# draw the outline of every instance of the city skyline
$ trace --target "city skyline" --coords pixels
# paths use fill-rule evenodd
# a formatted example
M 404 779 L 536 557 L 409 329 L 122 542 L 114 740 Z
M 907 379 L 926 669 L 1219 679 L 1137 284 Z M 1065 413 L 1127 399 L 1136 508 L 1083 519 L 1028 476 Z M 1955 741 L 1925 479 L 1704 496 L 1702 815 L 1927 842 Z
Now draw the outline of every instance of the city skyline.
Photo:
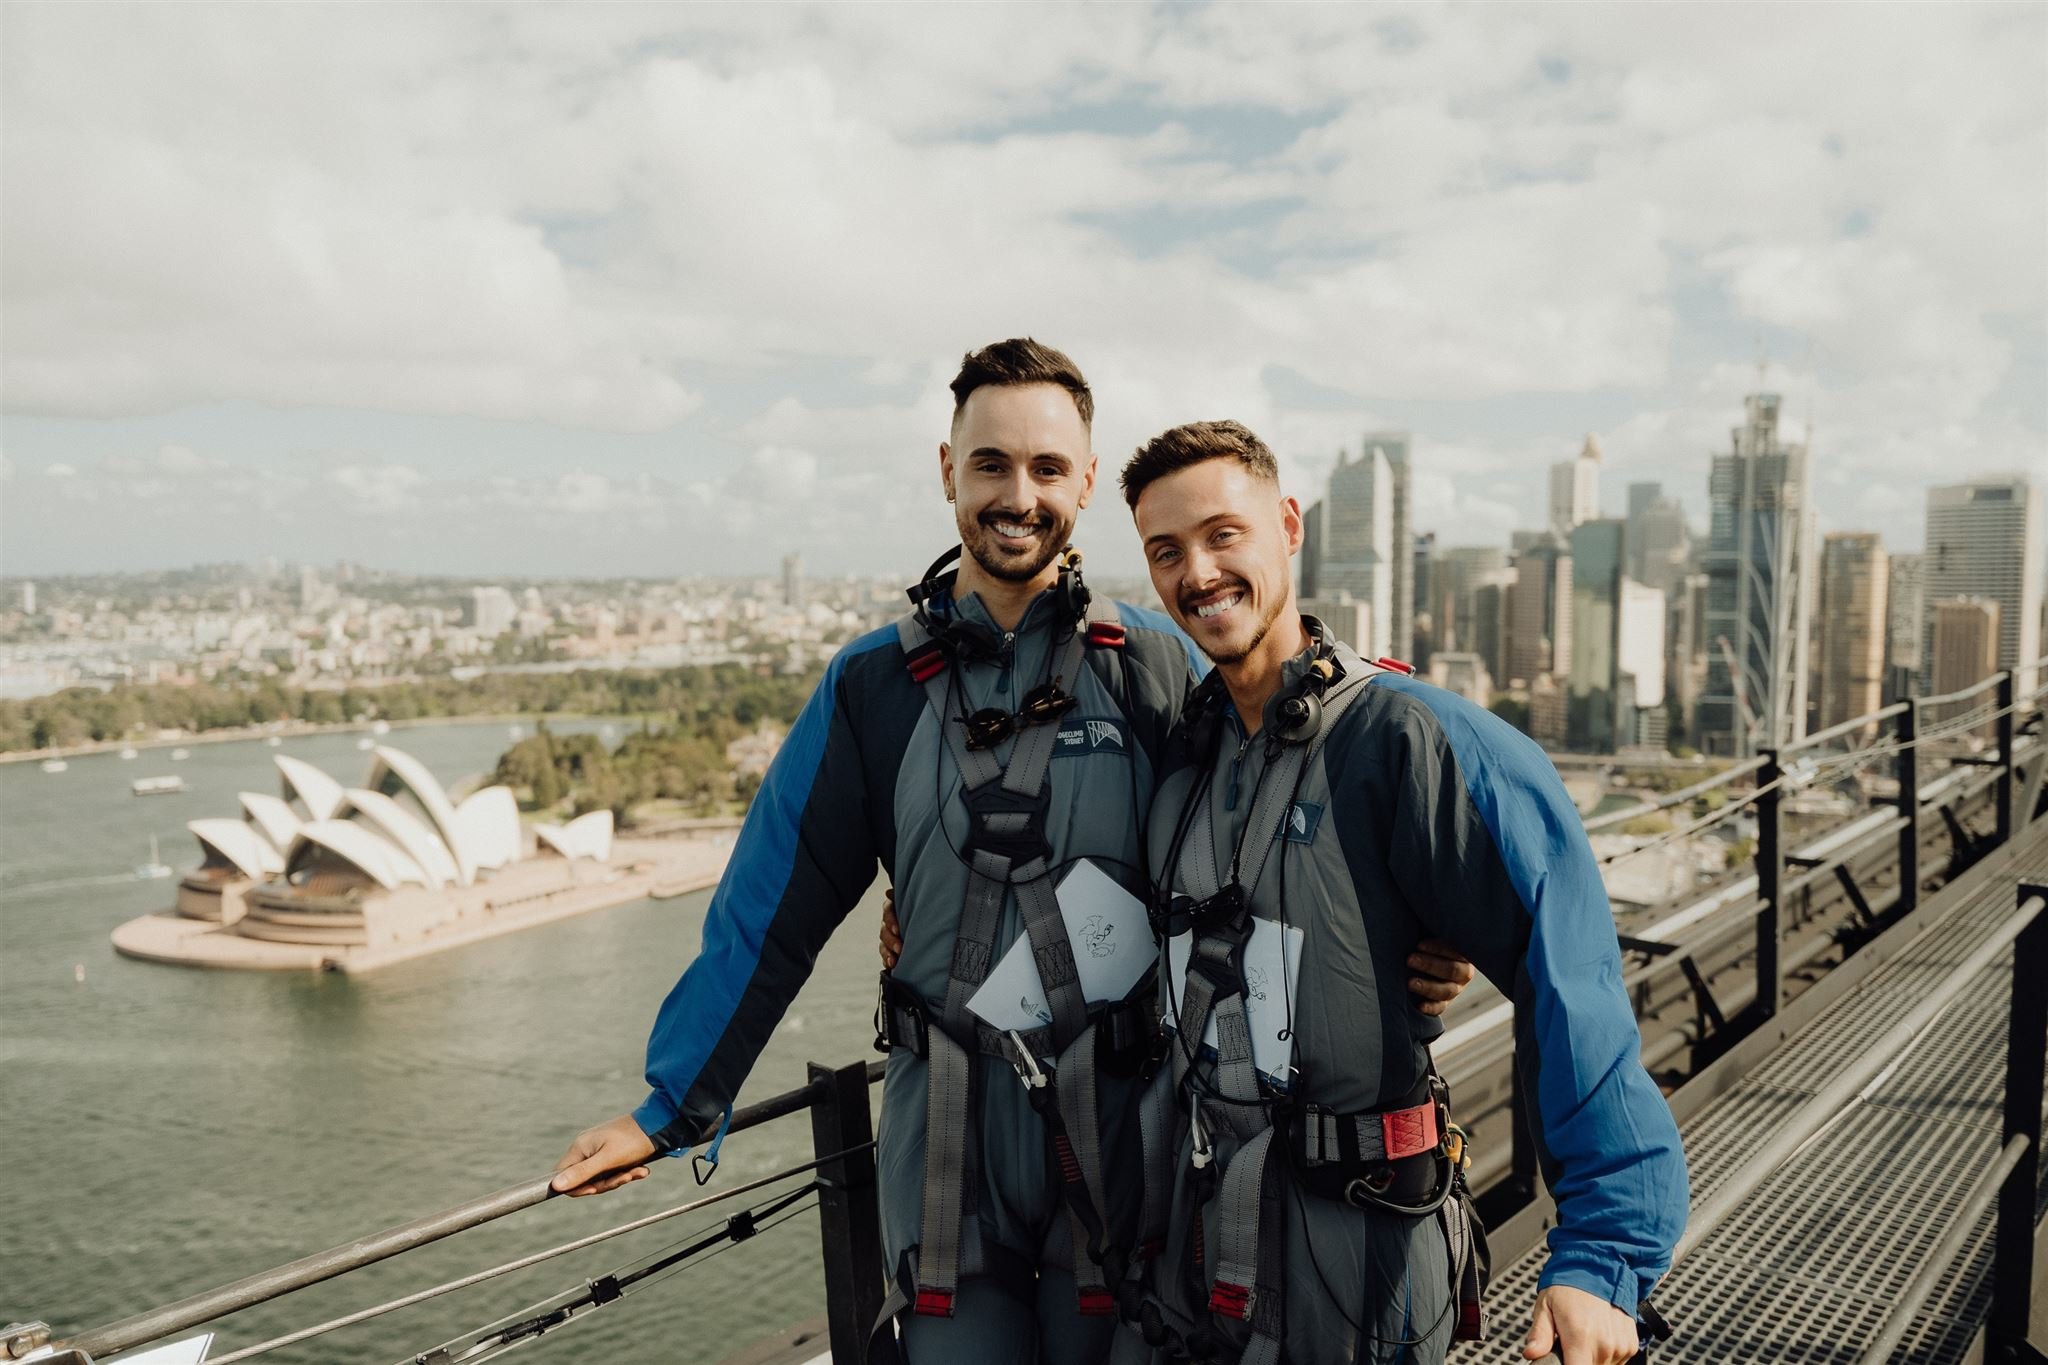
M 1791 434 L 1810 443 L 1820 530 L 1874 530 L 1896 551 L 1918 548 L 1924 486 L 2039 466 L 2048 437 L 2048 284 L 2037 247 L 2048 227 L 2048 95 L 2028 76 L 2048 26 L 2039 10 L 1885 6 L 1845 24 L 1833 10 L 1779 7 L 1759 29 L 1717 10 L 1174 10 L 794 11 L 120 9 L 66 5 L 3 13 L 6 362 L 0 369 L 0 569 L 23 576 L 279 556 L 361 560 L 412 572 L 600 577 L 772 572 L 794 552 L 816 573 L 913 573 L 897 556 L 950 534 L 935 475 L 951 370 L 965 348 L 1024 331 L 1069 349 L 1097 385 L 1103 484 L 1079 531 L 1093 567 L 1135 576 L 1141 560 L 1112 483 L 1125 451 L 1163 426 L 1236 415 L 1272 442 L 1303 501 L 1363 431 L 1412 431 L 1413 534 L 1484 545 L 1540 523 L 1547 469 L 1599 435 L 1608 517 L 1629 482 L 1656 482 L 1702 519 L 1707 465 L 1766 354 Z

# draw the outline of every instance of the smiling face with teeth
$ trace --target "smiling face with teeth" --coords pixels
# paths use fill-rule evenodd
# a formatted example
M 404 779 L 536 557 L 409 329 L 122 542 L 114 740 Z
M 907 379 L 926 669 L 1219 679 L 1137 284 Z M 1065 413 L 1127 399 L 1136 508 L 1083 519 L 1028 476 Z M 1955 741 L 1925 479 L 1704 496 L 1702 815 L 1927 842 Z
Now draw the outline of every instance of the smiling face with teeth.
M 1156 592 L 1176 621 L 1212 661 L 1225 670 L 1270 671 L 1277 678 L 1280 665 L 1303 646 L 1295 599 L 1289 559 L 1301 547 L 1303 531 L 1298 502 L 1282 496 L 1276 483 L 1234 458 L 1204 459 L 1146 482 L 1133 510 Z
M 1007 598 L 1048 587 L 1056 573 L 1054 561 L 1069 542 L 1077 516 L 1092 496 L 1096 463 L 1087 426 L 1070 391 L 1052 382 L 984 386 L 973 391 L 956 416 L 950 441 L 940 447 L 941 472 L 967 556 L 955 591 L 983 593 L 986 605 L 991 591 Z

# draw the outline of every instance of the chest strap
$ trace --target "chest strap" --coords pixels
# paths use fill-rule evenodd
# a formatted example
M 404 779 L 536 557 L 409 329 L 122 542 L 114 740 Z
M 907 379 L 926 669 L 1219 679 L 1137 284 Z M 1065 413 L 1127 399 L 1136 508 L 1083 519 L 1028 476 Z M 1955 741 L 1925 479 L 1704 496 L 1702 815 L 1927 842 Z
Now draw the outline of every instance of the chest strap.
M 962 780 L 961 799 L 968 814 L 968 890 L 959 916 L 944 1003 L 917 1019 L 928 1069 L 925 1168 L 914 1312 L 951 1317 L 961 1271 L 970 1182 L 977 1178 L 969 1158 L 975 1054 L 1005 1056 L 1031 1085 L 1023 1063 L 1052 1058 L 1054 1071 L 1041 1073 L 1045 1096 L 1032 1095 L 1033 1110 L 1058 1117 L 1046 1126 L 1059 1160 L 1062 1195 L 1069 1217 L 1079 1312 L 1108 1314 L 1113 1308 L 1099 1263 L 1107 1252 L 1099 1210 L 1103 1207 L 1095 1034 L 1053 885 L 1048 819 L 1050 760 L 1059 736 L 1057 723 L 1022 727 L 1004 764 L 992 749 L 970 749 L 960 717 L 952 716 L 951 664 L 912 613 L 898 620 L 899 640 L 912 676 L 921 688 Z M 987 1029 L 966 1006 L 993 966 L 1006 898 L 1013 893 L 1052 1017 L 1049 1027 L 1010 1039 Z M 1121 647 L 1123 639 L 1113 603 L 1091 601 L 1085 618 L 1054 643 L 1053 676 L 1078 688 L 1088 645 Z

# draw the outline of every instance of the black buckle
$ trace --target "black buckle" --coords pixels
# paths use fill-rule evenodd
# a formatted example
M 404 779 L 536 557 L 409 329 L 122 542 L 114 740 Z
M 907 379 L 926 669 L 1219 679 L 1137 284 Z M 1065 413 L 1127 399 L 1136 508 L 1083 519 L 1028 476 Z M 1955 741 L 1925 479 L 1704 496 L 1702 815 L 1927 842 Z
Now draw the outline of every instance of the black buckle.
M 970 816 L 969 831 L 962 851 L 970 861 L 978 851 L 1006 858 L 1013 869 L 1041 857 L 1050 865 L 1053 852 L 1046 832 L 1050 801 L 1050 783 L 1043 784 L 1037 793 L 1018 794 L 1005 789 L 999 776 L 961 793 Z M 1020 829 L 1001 833 L 989 828 L 989 818 L 1000 815 L 1024 815 Z
M 882 1053 L 901 1047 L 920 1059 L 927 1056 L 929 1048 L 929 1023 L 924 1002 L 913 990 L 899 982 L 887 971 L 881 974 L 880 997 L 878 1001 L 876 1049 Z

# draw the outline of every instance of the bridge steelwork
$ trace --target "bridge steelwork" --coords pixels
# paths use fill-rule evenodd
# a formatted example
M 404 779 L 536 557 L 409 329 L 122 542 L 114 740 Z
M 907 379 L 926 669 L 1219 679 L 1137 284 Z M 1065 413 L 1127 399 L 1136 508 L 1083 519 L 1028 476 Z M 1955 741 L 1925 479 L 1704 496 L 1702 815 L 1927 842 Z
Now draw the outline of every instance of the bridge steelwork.
M 1596 834 L 1656 813 L 1676 819 L 1672 829 L 1602 858 L 1610 864 L 1734 820 L 1755 820 L 1755 865 L 1648 922 L 1622 921 L 1625 981 L 1643 1030 L 1643 1055 L 1681 1122 L 1693 1175 L 1693 1228 L 1657 1301 L 1677 1333 L 1656 1355 L 1663 1362 L 2040 1360 L 2027 1338 L 2035 1313 L 2043 1036 L 2048 1019 L 2048 925 L 2035 884 L 2048 882 L 2043 691 L 2019 696 L 2010 672 L 1959 693 L 1902 702 L 1722 771 L 1679 792 L 1589 821 Z M 829 1303 L 810 1354 L 855 1361 L 884 1287 L 876 1223 L 869 1094 L 879 1063 L 813 1069 L 809 1085 L 740 1111 L 733 1131 L 808 1111 L 818 1159 L 625 1225 L 215 1358 L 217 1365 L 247 1359 L 743 1193 L 764 1201 L 732 1215 L 712 1241 L 742 1241 L 799 1198 L 818 1200 Z M 1515 1076 L 1511 1005 L 1475 987 L 1435 1051 L 1478 1154 L 1471 1174 L 1493 1233 L 1500 1340 L 1455 1351 L 1458 1362 L 1519 1359 L 1520 1328 L 1552 1221 Z M 30 1356 L 84 1365 L 548 1199 L 541 1179 L 59 1342 L 39 1323 L 0 1329 L 0 1361 Z M 571 1287 L 537 1312 L 420 1355 L 427 1362 L 478 1360 L 637 1292 L 647 1267 Z M 1896 796 L 1834 828 L 1795 833 L 1790 807 L 1799 795 L 1875 774 L 1896 780 Z

